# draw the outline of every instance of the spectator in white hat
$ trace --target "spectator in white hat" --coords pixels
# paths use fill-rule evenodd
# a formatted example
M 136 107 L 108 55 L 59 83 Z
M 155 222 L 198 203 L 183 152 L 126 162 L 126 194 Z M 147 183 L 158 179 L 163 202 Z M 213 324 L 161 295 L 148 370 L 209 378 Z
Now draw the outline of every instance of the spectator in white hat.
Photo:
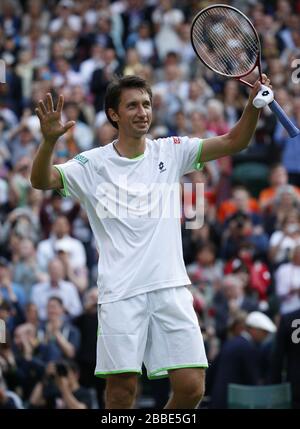
M 212 383 L 211 400 L 210 408 L 227 408 L 227 391 L 229 383 L 233 383 L 245 385 L 256 385 L 260 383 L 262 378 L 261 370 L 262 360 L 262 343 L 268 336 L 276 331 L 276 326 L 268 316 L 258 311 L 253 311 L 246 316 L 245 328 L 240 334 L 233 337 L 225 342 L 215 363 Z

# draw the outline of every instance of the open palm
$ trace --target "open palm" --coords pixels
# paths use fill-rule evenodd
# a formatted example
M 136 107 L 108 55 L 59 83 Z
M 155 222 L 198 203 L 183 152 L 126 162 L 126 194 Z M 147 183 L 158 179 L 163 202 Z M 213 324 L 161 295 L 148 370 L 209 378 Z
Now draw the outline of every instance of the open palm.
M 48 142 L 54 144 L 61 135 L 62 135 L 76 123 L 74 121 L 70 121 L 65 124 L 62 123 L 61 118 L 61 114 L 63 107 L 64 102 L 64 98 L 61 94 L 59 97 L 56 109 L 55 111 L 53 101 L 51 94 L 47 92 L 45 104 L 42 100 L 39 101 L 38 106 L 35 111 L 40 121 L 41 129 L 44 139 Z

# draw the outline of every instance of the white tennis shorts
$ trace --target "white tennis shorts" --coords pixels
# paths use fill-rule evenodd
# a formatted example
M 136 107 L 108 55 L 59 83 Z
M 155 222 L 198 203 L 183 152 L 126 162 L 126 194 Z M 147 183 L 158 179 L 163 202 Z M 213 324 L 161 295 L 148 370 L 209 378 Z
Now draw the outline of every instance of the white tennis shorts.
M 147 370 L 147 374 L 150 379 L 160 378 L 168 376 L 168 370 L 181 368 L 198 367 L 207 368 L 208 365 L 201 332 L 193 306 L 193 297 L 187 287 L 183 286 L 153 291 L 116 302 L 102 304 L 98 306 L 97 362 L 95 372 L 96 377 L 104 377 L 108 375 L 128 372 L 141 374 L 143 361 Z

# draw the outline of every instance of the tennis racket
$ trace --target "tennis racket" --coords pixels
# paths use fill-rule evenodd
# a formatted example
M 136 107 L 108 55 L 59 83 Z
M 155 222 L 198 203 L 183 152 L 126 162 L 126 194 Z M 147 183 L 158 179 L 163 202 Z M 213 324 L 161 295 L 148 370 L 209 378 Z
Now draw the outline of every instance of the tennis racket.
M 194 50 L 198 58 L 210 69 L 216 73 L 223 76 L 236 79 L 250 87 L 254 87 L 251 83 L 243 79 L 252 73 L 257 66 L 261 82 L 262 82 L 261 59 L 261 48 L 258 35 L 251 21 L 241 12 L 237 9 L 231 6 L 221 4 L 217 4 L 205 8 L 196 15 L 192 23 L 191 30 L 191 42 Z M 258 108 L 268 105 L 291 137 L 298 135 L 300 131 L 287 116 L 278 103 L 274 100 L 273 91 L 268 87 L 262 84 L 261 89 L 253 101 L 253 105 Z

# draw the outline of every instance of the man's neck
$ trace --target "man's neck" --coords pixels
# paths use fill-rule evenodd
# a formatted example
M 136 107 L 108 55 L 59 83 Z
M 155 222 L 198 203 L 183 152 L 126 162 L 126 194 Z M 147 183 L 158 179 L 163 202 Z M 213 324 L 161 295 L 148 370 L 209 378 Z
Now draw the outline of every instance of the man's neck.
M 119 156 L 132 159 L 142 155 L 144 154 L 146 146 L 146 138 L 144 137 L 136 139 L 131 138 L 131 139 L 126 138 L 126 140 L 120 136 L 119 139 L 114 142 L 114 147 Z

